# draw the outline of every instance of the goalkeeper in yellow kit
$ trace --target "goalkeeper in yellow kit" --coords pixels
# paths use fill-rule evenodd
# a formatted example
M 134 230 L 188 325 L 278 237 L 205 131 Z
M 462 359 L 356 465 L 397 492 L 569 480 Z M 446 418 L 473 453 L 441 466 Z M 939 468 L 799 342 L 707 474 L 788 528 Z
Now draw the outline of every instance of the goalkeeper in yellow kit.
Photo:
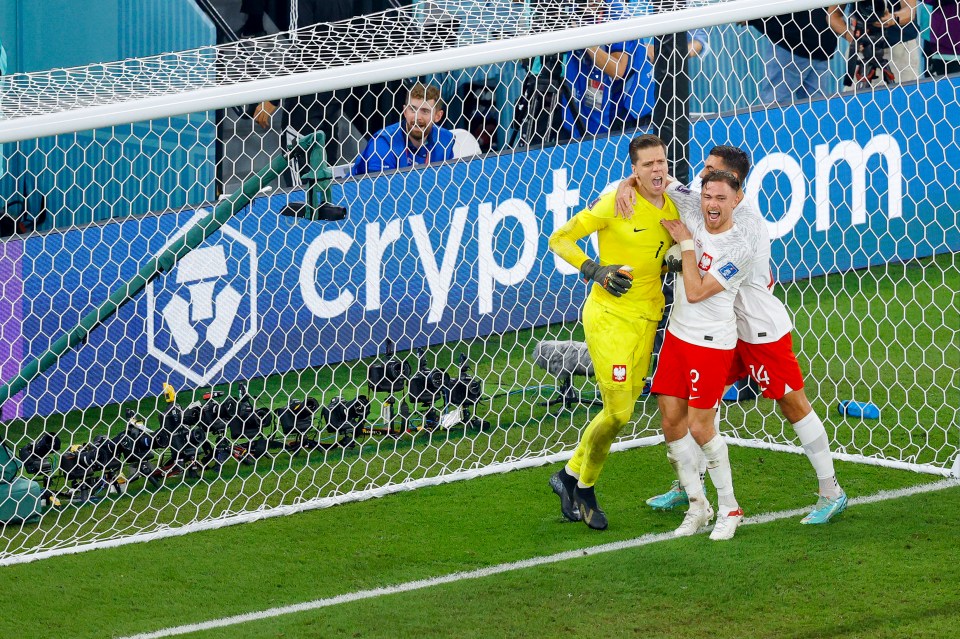
M 665 254 L 674 241 L 660 222 L 665 219 L 678 220 L 677 208 L 665 194 L 668 171 L 665 145 L 657 135 L 645 134 L 632 139 L 629 148 L 630 160 L 640 193 L 630 220 L 619 218 L 615 212 L 616 193 L 609 193 L 578 213 L 550 237 L 550 249 L 595 283 L 582 310 L 586 341 L 603 401 L 603 408 L 588 425 L 570 462 L 550 478 L 550 486 L 560 498 L 562 516 L 571 521 L 583 520 L 590 528 L 601 530 L 607 527 L 606 515 L 597 503 L 594 488 L 615 436 L 631 418 L 648 370 L 657 326 L 663 314 L 664 300 L 661 285 L 661 271 Z M 576 243 L 594 232 L 598 235 L 600 264 L 590 260 Z

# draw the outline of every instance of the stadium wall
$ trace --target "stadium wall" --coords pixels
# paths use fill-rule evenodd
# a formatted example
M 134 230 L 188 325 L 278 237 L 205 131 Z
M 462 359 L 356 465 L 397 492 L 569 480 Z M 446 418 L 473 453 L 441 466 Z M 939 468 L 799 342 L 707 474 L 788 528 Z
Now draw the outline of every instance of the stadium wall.
M 711 114 L 724 113 L 761 104 L 758 87 L 765 81 L 765 62 L 773 55 L 772 42 L 754 29 L 736 23 L 706 28 L 709 44 L 707 52 L 688 61 L 692 87 L 690 111 L 695 114 Z M 832 93 L 842 90 L 842 80 L 847 70 L 848 43 L 840 38 L 838 53 L 830 58 L 831 77 L 826 81 L 825 92 Z
M 220 234 L 124 308 L 2 410 L 4 418 L 59 412 L 160 394 L 162 381 L 188 388 L 372 356 L 389 335 L 400 350 L 577 318 L 586 290 L 569 267 L 547 251 L 548 234 L 626 170 L 627 136 L 348 180 L 334 185 L 333 200 L 350 208 L 349 220 L 339 223 L 311 223 L 278 215 L 288 196 L 262 197 L 242 212 Z M 757 110 L 696 122 L 692 139 L 711 142 L 691 150 L 695 168 L 715 141 L 750 147 L 757 167 L 748 186 L 769 213 L 777 280 L 791 280 L 960 249 L 957 216 L 960 200 L 954 158 L 960 155 L 955 125 L 942 110 L 960 87 L 954 78 L 877 92 L 831 98 L 779 110 Z M 75 323 L 188 226 L 195 213 L 183 210 L 4 242 L 0 260 L 0 301 L 10 310 L 0 331 L 0 368 L 5 381 Z M 223 296 L 236 300 L 227 316 L 217 314 Z
M 175 118 L 2 145 L 2 154 L 9 160 L 0 178 L 0 201 L 18 193 L 38 191 L 44 195 L 50 216 L 41 229 L 70 226 L 198 204 L 213 197 L 216 127 L 212 114 L 192 114 Z M 174 51 L 194 49 L 216 43 L 215 28 L 192 0 L 140 0 L 131 3 L 118 0 L 59 0 L 53 12 L 47 2 L 16 0 L 0 11 L 0 17 L 9 17 L 0 33 L 14 63 L 9 72 L 25 72 L 120 60 L 137 58 Z M 184 74 L 211 76 L 215 72 L 212 58 L 185 61 Z

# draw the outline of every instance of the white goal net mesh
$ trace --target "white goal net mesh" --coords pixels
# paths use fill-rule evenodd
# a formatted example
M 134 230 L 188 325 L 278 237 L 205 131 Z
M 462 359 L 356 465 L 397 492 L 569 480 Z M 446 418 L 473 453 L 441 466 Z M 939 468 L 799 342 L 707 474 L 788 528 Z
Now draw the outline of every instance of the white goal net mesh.
M 778 21 L 718 24 L 716 11 L 752 3 L 612 2 L 451 2 L 418 2 L 409 8 L 186 52 L 0 77 L 0 205 L 0 381 L 7 385 L 34 372 L 3 405 L 0 438 L 20 463 L 0 480 L 0 563 L 290 511 L 567 455 L 598 406 L 589 361 L 541 353 L 541 342 L 584 339 L 579 316 L 589 288 L 546 244 L 551 233 L 629 171 L 627 145 L 637 133 L 658 132 L 668 140 L 677 177 L 692 182 L 714 144 L 742 146 L 754 161 L 746 190 L 766 216 L 772 242 L 772 279 L 795 320 L 794 343 L 810 397 L 839 457 L 939 474 L 956 473 L 960 278 L 958 78 L 940 58 L 922 56 L 924 33 L 902 30 L 907 58 L 871 33 L 855 34 L 859 57 L 814 2 Z M 796 436 L 769 399 L 740 399 L 724 406 L 722 432 L 750 446 L 797 447 Z M 775 76 L 773 67 L 796 32 L 819 43 L 803 80 Z M 619 442 L 650 442 L 660 431 L 655 399 L 643 396 Z M 297 138 L 322 132 L 271 185 L 252 179 Z M 168 251 L 198 234 L 197 223 L 214 210 L 230 219 L 173 264 Z M 321 202 L 348 210 L 343 221 L 308 220 Z M 243 188 L 256 199 L 230 216 L 231 194 Z M 97 130 L 70 125 L 91 116 L 115 122 Z M 20 131 L 39 122 L 55 133 L 25 138 Z M 840 414 L 844 402 L 853 402 L 865 417 Z M 129 300 L 115 297 L 131 281 L 140 281 Z M 556 46 L 566 38 L 581 47 L 564 53 Z M 528 53 L 537 36 L 546 42 L 542 53 Z M 137 280 L 153 259 L 163 266 Z M 782 0 L 767 12 L 803 4 Z

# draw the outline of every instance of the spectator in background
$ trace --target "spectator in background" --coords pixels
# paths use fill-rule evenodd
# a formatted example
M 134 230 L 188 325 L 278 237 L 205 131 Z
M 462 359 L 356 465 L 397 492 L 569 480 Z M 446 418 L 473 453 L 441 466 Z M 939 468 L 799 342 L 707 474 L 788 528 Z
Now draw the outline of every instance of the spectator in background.
M 708 50 L 709 42 L 707 30 L 700 28 L 688 32 L 688 56 L 692 58 L 702 56 Z
M 709 39 L 706 29 L 696 29 L 687 32 L 688 40 L 688 57 L 692 58 L 699 57 L 705 53 L 709 47 Z M 652 43 L 647 45 L 647 53 L 649 61 L 653 63 L 655 59 L 656 46 Z
M 586 134 L 594 135 L 632 128 L 649 121 L 654 99 L 653 67 L 645 54 L 646 43 L 641 41 L 628 41 L 574 51 L 569 54 L 564 71 L 566 90 L 561 92 L 561 101 L 563 108 L 563 127 L 567 138 L 580 139 Z M 585 23 L 596 23 L 619 19 L 626 11 L 622 3 L 603 0 L 584 0 L 581 6 Z
M 445 161 L 453 158 L 455 138 L 453 132 L 438 126 L 443 117 L 443 105 L 438 87 L 417 83 L 409 90 L 409 97 L 399 122 L 389 126 L 374 134 L 356 161 L 352 171 L 353 176 Z
M 956 0 L 923 0 L 924 4 L 928 5 L 930 9 L 930 21 L 928 37 L 925 43 L 926 72 L 929 77 L 939 77 L 954 73 L 960 73 L 960 3 Z
M 887 63 L 884 68 L 886 77 L 880 75 L 877 79 L 878 84 L 887 80 L 897 83 L 914 80 L 920 76 L 920 47 L 919 30 L 914 20 L 918 0 L 863 0 L 850 5 L 849 30 L 853 38 L 850 46 L 861 48 L 860 39 L 864 38 L 869 42 L 876 44 L 876 48 L 883 53 Z
M 848 33 L 846 20 L 838 4 L 822 9 L 803 11 L 766 18 L 751 20 L 748 24 L 766 36 L 773 43 L 773 53 L 765 64 L 766 77 L 760 88 L 760 97 L 766 105 L 778 102 L 785 103 L 808 98 L 828 95 L 834 91 L 833 77 L 829 68 L 829 60 L 838 50 L 838 35 L 852 41 L 852 36 Z
M 239 31 L 239 35 L 246 37 L 258 37 L 266 34 L 266 26 L 263 18 L 267 16 L 280 31 L 288 31 L 291 27 L 290 22 L 291 2 L 301 0 L 242 0 L 240 12 L 246 15 L 246 21 Z M 358 0 L 353 0 L 355 4 Z
M 239 35 L 243 37 L 249 37 L 254 38 L 266 35 L 266 31 L 264 23 L 264 17 L 266 10 L 267 0 L 243 0 L 241 4 L 240 11 L 246 15 L 245 23 L 239 28 Z

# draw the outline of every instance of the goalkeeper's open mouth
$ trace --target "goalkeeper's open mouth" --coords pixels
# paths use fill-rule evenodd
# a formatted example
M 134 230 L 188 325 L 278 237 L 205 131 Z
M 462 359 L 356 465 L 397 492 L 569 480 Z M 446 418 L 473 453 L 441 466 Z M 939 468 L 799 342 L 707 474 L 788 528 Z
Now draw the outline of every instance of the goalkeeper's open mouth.
M 652 177 L 652 184 L 655 189 L 660 189 L 664 187 L 664 177 Z

